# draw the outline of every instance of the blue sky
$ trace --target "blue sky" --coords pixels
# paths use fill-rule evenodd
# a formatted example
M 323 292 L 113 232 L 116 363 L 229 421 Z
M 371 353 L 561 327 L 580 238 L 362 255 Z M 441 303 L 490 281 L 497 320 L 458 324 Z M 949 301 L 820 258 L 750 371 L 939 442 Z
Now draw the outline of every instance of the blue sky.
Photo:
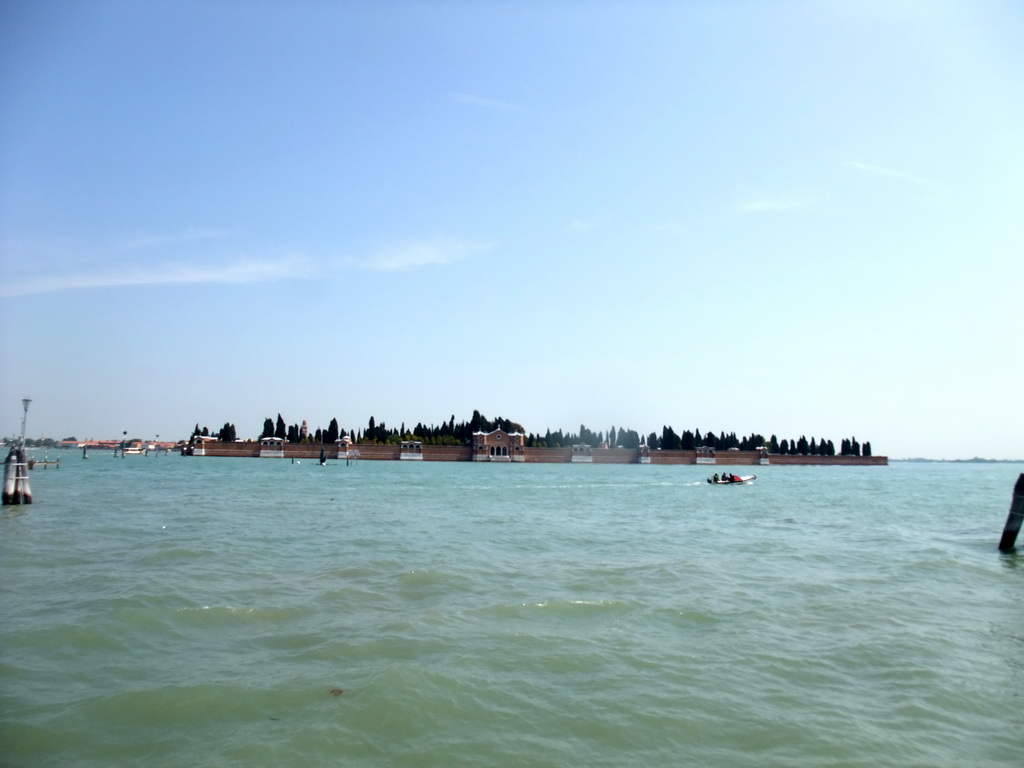
M 473 410 L 517 420 L 529 431 L 660 427 L 871 441 L 876 455 L 1024 458 L 1021 290 L 1024 270 L 1024 10 L 1016 2 L 337 2 L 8 2 L 0 13 L 0 433 L 18 432 L 22 397 L 33 397 L 28 433 L 55 437 L 186 436 L 196 422 L 215 429 L 231 421 L 242 436 L 257 436 L 265 417 L 362 429 L 370 416 L 393 426 L 469 419 Z

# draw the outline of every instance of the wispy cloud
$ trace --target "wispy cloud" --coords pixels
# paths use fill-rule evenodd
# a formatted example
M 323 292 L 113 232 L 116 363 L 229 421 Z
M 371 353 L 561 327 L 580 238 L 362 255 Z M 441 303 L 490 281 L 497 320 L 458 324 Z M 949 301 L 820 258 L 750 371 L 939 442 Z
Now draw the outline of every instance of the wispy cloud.
M 79 250 L 64 244 L 53 246 L 0 247 L 0 251 L 21 251 L 21 257 L 11 262 L 23 265 L 16 272 L 9 270 L 0 277 L 0 298 L 78 290 L 139 286 L 205 284 L 244 284 L 323 277 L 341 269 L 393 273 L 446 265 L 470 257 L 492 246 L 442 237 L 407 242 L 383 247 L 364 256 L 339 258 L 314 255 L 284 255 L 277 257 L 231 257 L 215 254 L 194 255 L 189 259 L 177 257 L 163 258 L 157 255 L 163 246 L 191 240 L 221 237 L 223 233 L 197 231 L 178 235 L 133 235 L 103 249 L 95 247 Z
M 478 253 L 490 249 L 489 245 L 440 238 L 431 240 L 407 242 L 383 248 L 365 257 L 350 257 L 342 260 L 342 267 L 384 272 L 403 272 L 423 267 L 444 265 L 473 256 Z
M 150 268 L 110 268 L 88 272 L 38 275 L 0 284 L 0 296 L 9 297 L 73 290 L 112 287 L 174 284 L 229 283 L 263 282 L 307 275 L 308 271 L 300 262 L 289 260 L 278 262 L 241 260 L 234 263 L 221 265 L 207 265 L 171 264 Z
M 229 230 L 207 229 L 190 229 L 177 233 L 150 233 L 140 232 L 126 237 L 116 246 L 120 250 L 131 250 L 144 249 L 227 237 L 232 234 Z
M 461 103 L 488 109 L 510 112 L 516 112 L 523 111 L 522 107 L 513 103 L 482 97 L 476 95 L 461 93 L 455 93 L 451 95 L 453 99 Z
M 861 172 L 889 177 L 916 184 L 929 186 L 939 184 L 937 182 L 910 174 L 905 172 L 855 161 L 850 161 L 846 163 L 847 167 Z
M 595 224 L 591 221 L 579 218 L 576 218 L 569 222 L 568 228 L 570 231 L 579 232 L 584 232 L 594 230 Z

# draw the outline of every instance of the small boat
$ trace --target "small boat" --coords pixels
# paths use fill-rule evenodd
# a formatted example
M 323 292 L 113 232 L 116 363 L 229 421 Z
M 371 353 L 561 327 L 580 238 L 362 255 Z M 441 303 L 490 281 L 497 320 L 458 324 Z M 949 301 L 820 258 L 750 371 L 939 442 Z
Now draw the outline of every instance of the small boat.
M 716 484 L 729 485 L 749 483 L 756 479 L 756 475 L 739 476 L 734 474 L 723 474 L 721 479 L 716 480 L 712 478 L 708 478 L 707 481 L 710 484 Z

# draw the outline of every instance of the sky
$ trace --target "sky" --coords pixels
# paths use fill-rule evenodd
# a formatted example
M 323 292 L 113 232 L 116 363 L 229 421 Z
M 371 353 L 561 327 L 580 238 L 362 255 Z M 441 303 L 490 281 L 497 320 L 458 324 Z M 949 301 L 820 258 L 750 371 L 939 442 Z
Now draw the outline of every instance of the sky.
M 258 437 L 265 418 L 362 430 L 371 416 L 391 427 L 470 420 L 473 410 L 518 421 L 528 432 L 684 429 L 870 442 L 876 456 L 1024 459 L 1024 44 L 1024 6 L 1011 0 L 874 2 L 770 0 L 423 2 L 4 0 L 0 13 L 0 435 L 20 433 L 21 399 L 29 396 L 28 436 L 186 438 L 195 426 L 236 425 L 239 437 Z

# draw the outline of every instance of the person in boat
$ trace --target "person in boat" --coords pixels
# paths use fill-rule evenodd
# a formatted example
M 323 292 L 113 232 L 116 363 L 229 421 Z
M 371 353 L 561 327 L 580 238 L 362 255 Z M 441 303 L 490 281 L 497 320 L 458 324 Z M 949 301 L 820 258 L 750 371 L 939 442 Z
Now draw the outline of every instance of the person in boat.
M 718 481 L 719 483 L 719 476 L 716 472 L 713 477 L 713 482 L 717 483 Z

